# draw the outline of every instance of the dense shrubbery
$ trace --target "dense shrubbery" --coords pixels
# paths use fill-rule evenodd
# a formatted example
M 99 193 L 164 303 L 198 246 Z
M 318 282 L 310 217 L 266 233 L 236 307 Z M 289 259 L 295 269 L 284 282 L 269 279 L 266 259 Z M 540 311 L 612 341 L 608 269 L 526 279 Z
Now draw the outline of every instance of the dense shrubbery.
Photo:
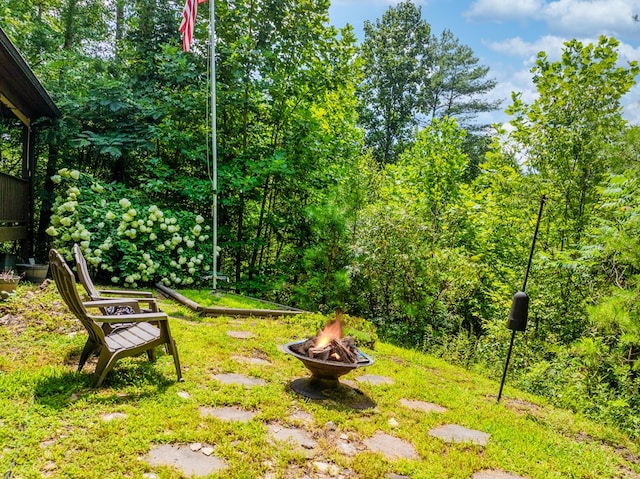
M 202 216 L 184 211 L 161 210 L 158 206 L 146 203 L 145 198 L 117 183 L 105 184 L 75 170 L 62 169 L 53 179 L 57 184 L 58 194 L 54 204 L 51 225 L 46 232 L 54 238 L 54 244 L 67 258 L 71 260 L 73 243 L 79 243 L 89 265 L 94 267 L 100 276 L 107 278 L 111 283 L 133 287 L 159 281 L 167 285 L 191 285 L 200 283 L 205 275 L 212 270 L 212 248 L 210 240 L 210 227 Z

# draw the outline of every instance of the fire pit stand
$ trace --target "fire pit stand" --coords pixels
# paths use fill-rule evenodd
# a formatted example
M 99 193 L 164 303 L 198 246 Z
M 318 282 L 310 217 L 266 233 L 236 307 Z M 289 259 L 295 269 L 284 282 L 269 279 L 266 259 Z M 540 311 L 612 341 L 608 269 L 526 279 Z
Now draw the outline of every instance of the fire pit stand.
M 358 368 L 373 364 L 373 359 L 357 349 L 357 362 L 352 364 L 343 362 L 311 358 L 297 352 L 296 347 L 305 341 L 296 341 L 283 345 L 284 351 L 300 360 L 311 373 L 311 377 L 295 379 L 290 385 L 293 391 L 305 397 L 316 400 L 323 400 L 328 399 L 341 400 L 348 399 L 351 403 L 354 395 L 364 396 L 359 390 L 351 388 L 339 382 L 338 378 Z M 357 408 L 361 409 L 374 406 L 373 402 L 363 402 L 361 397 L 356 397 Z

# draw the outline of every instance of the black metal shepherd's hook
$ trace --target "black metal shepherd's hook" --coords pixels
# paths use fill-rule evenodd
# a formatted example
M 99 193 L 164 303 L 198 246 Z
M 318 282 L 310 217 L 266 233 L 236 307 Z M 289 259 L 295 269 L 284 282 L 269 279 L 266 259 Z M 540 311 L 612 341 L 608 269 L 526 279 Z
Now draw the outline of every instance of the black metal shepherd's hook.
M 511 354 L 513 347 L 516 331 L 525 331 L 527 325 L 529 298 L 525 292 L 531 265 L 536 241 L 541 220 L 543 208 L 546 201 L 546 197 L 544 194 L 541 198 L 538 216 L 524 280 L 522 291 L 516 292 L 513 298 L 512 304 L 507 324 L 507 327 L 512 330 L 511 338 L 500 387 L 497 402 L 500 401 L 506 376 Z

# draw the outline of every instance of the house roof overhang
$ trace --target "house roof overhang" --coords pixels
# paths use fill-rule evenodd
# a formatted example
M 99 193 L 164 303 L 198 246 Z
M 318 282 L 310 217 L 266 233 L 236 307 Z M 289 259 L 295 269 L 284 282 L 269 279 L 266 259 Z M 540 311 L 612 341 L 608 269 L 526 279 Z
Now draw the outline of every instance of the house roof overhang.
M 30 126 L 33 121 L 41 117 L 56 118 L 62 115 L 49 95 L 41 84 L 16 48 L 0 27 L 0 106 L 9 110 L 26 125 Z

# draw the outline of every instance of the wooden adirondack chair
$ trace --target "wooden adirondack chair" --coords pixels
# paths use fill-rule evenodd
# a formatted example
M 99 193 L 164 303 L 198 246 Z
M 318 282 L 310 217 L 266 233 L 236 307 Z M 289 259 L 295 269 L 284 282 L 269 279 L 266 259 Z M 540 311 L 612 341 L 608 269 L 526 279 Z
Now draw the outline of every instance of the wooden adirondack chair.
M 95 286 L 89 274 L 87 263 L 81 250 L 80 245 L 75 243 L 73 249 L 79 281 L 82 285 L 91 300 L 97 300 L 110 299 L 110 297 L 120 297 L 129 298 L 143 304 L 148 306 L 142 310 L 157 312 L 159 309 L 156 301 L 151 292 L 143 291 L 113 290 L 98 290 Z M 107 312 L 113 314 L 113 310 Z
M 52 248 L 49 255 L 50 269 L 57 288 L 66 304 L 74 315 L 79 319 L 87 331 L 89 336 L 81 354 L 77 371 L 81 371 L 86 361 L 92 353 L 96 352 L 100 356 L 94 374 L 93 387 L 99 387 L 118 359 L 146 352 L 151 360 L 155 358 L 153 351 L 156 346 L 165 345 L 167 350 L 173 357 L 178 380 L 182 380 L 179 358 L 175 342 L 170 333 L 168 317 L 165 313 L 159 312 L 140 313 L 139 304 L 134 300 L 128 300 L 120 298 L 82 302 L 78 292 L 74 274 L 58 251 Z M 136 311 L 134 314 L 114 316 L 105 314 L 100 310 L 110 306 L 130 306 Z M 119 323 L 128 326 L 105 332 L 99 323 Z M 95 309 L 99 314 L 90 314 L 89 309 Z

